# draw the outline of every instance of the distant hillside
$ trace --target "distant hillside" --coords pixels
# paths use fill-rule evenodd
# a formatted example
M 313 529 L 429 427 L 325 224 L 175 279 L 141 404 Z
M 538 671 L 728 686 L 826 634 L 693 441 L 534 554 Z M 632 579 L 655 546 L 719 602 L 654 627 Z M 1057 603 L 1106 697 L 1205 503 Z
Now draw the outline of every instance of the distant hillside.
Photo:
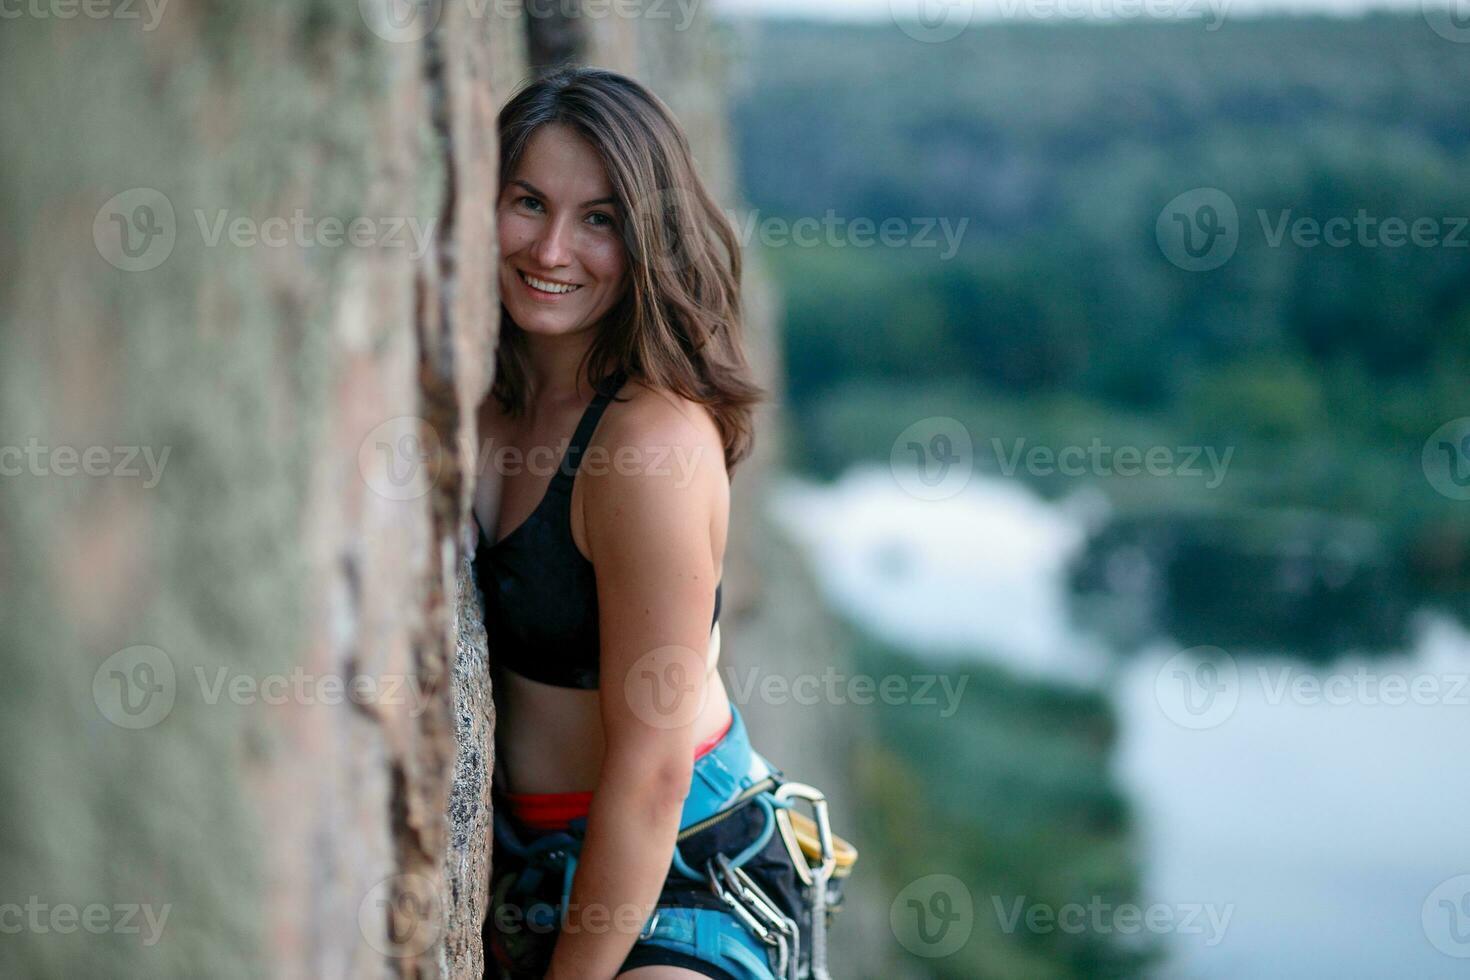
M 1147 176 L 1204 177 L 1208 161 L 1198 156 L 1204 148 L 1238 141 L 1262 156 L 1271 151 L 1302 159 L 1348 150 L 1328 137 L 1392 138 L 1394 145 L 1358 145 L 1359 164 L 1396 157 L 1407 174 L 1416 154 L 1461 162 L 1470 143 L 1470 61 L 1464 48 L 1439 38 L 1419 16 L 1375 16 L 1360 20 L 1316 19 L 1229 20 L 1211 33 L 1201 24 L 975 24 L 958 38 L 942 44 L 919 44 L 890 25 L 839 25 L 786 21 L 747 21 L 742 27 L 743 78 L 734 109 L 743 185 L 753 205 L 776 213 L 803 214 L 820 205 L 849 214 L 969 215 L 990 234 L 1013 234 L 1052 225 L 1079 196 L 1115 185 L 1107 173 L 1138 153 L 1176 170 Z
M 828 475 L 860 456 L 887 458 L 895 400 L 911 396 L 920 414 L 974 418 L 978 435 L 1000 420 L 1011 434 L 1121 437 L 1236 447 L 1231 479 L 1209 501 L 1254 506 L 1300 506 L 1371 515 L 1393 525 L 1405 552 L 1433 540 L 1438 553 L 1410 561 L 1442 592 L 1470 581 L 1470 518 L 1460 503 L 1430 490 L 1418 461 L 1424 441 L 1443 423 L 1470 411 L 1470 49 L 1439 38 L 1419 15 L 1228 21 L 1211 33 L 1203 23 L 977 24 L 949 43 L 920 44 L 892 26 L 757 22 L 731 24 L 746 62 L 733 101 L 742 185 L 759 218 L 836 218 L 836 243 L 762 248 L 783 292 L 785 361 L 794 417 L 792 463 Z M 1221 218 L 1239 241 L 1219 267 L 1191 272 L 1166 255 L 1158 231 L 1174 198 L 1206 187 L 1223 192 L 1236 216 Z M 901 218 L 912 244 L 860 246 L 846 223 Z M 968 222 L 951 258 L 939 247 L 914 247 L 926 222 Z M 1429 234 L 1416 243 L 1403 232 L 1418 222 Z M 1336 245 L 1320 237 L 1330 221 L 1337 224 Z M 1320 234 L 1296 239 L 1297 225 Z

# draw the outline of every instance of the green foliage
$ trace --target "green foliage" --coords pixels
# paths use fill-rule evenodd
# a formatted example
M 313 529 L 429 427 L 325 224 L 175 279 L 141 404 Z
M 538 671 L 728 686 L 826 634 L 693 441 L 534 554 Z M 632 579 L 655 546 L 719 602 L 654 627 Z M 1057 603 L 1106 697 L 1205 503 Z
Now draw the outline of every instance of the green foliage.
M 1137 975 L 1160 951 L 1148 943 L 1135 946 L 1104 930 L 1032 929 L 1007 919 L 1018 907 L 1137 903 L 1138 885 L 1128 841 L 1129 815 L 1125 801 L 1109 779 L 1107 761 L 1116 735 L 1111 711 L 1101 696 L 1023 681 L 993 667 L 967 661 L 949 671 L 954 686 L 964 683 L 955 714 L 942 718 L 931 705 L 875 703 L 874 743 L 855 750 L 861 795 L 859 839 L 884 842 L 872 852 L 886 892 L 896 895 L 909 883 L 931 874 L 951 874 L 963 881 L 974 903 L 973 933 L 960 950 L 944 958 L 914 959 L 911 965 L 943 978 L 1086 978 Z M 932 673 L 936 668 L 854 630 L 849 644 L 856 669 L 875 677 Z
M 1232 21 L 1214 33 L 1189 24 L 986 26 L 945 44 L 922 45 L 887 27 L 765 26 L 750 47 L 752 86 L 735 110 L 744 187 L 761 213 L 792 218 L 833 210 L 842 217 L 969 220 L 954 259 L 933 248 L 783 245 L 769 256 L 789 300 L 788 371 L 799 403 L 852 374 L 927 378 L 963 369 L 975 382 L 1017 392 L 1071 390 L 1120 404 L 1166 410 L 1188 393 L 1188 378 L 1262 357 L 1297 361 L 1296 373 L 1318 373 L 1337 360 L 1351 361 L 1371 379 L 1416 378 L 1467 349 L 1462 322 L 1470 308 L 1470 229 L 1454 233 L 1454 220 L 1470 214 L 1470 107 L 1448 93 L 1470 90 L 1470 64 L 1413 16 L 1341 20 Z M 1240 242 L 1235 256 L 1218 270 L 1193 274 L 1169 264 L 1155 240 L 1154 223 L 1170 198 L 1197 187 L 1219 187 L 1237 204 Z M 1371 220 L 1369 243 L 1296 245 L 1290 228 L 1299 220 L 1353 219 L 1361 208 Z M 1377 239 L 1377 222 L 1431 218 L 1460 244 L 1389 246 Z
M 1190 480 L 1107 480 L 1107 492 L 1122 506 L 1293 507 L 1369 517 L 1386 527 L 1404 566 L 1435 567 L 1441 582 L 1470 581 L 1470 549 L 1425 557 L 1426 542 L 1470 539 L 1470 513 L 1429 486 L 1418 460 L 1424 441 L 1443 423 L 1470 411 L 1470 101 L 1470 61 L 1411 14 L 1361 18 L 1233 19 L 1211 32 L 1201 23 L 977 25 L 946 44 L 919 44 L 891 27 L 767 22 L 749 45 L 751 84 L 735 107 L 744 188 L 762 215 L 886 218 L 968 220 L 957 253 L 913 247 L 765 246 L 786 301 L 785 362 L 794 417 L 793 464 L 829 476 L 857 457 L 885 459 L 899 430 L 928 415 L 961 417 L 975 437 L 981 467 L 994 464 L 987 442 L 997 435 L 1056 445 L 1106 441 L 1231 449 L 1229 480 L 1207 496 Z M 1178 194 L 1207 186 L 1224 191 L 1237 208 L 1238 247 L 1222 267 L 1195 273 L 1170 263 L 1155 234 L 1163 207 Z M 1439 244 L 1385 243 L 1384 220 L 1432 219 Z M 1313 238 L 1303 222 L 1339 221 L 1339 246 Z M 1078 480 L 1020 474 L 1049 493 L 1062 493 Z
M 1053 498 L 1093 482 L 1118 509 L 1111 526 L 1124 553 L 1152 546 L 1169 596 L 1155 626 L 1188 642 L 1279 643 L 1325 658 L 1356 642 L 1396 644 L 1410 609 L 1464 595 L 1470 579 L 1470 511 L 1432 489 L 1419 462 L 1423 442 L 1444 422 L 1470 413 L 1470 58 L 1411 14 L 1361 18 L 1232 19 L 1213 32 L 1200 23 L 976 25 L 946 44 L 919 44 L 891 27 L 763 22 L 749 35 L 747 85 L 734 107 L 743 188 L 761 217 L 941 221 L 963 230 L 959 250 L 854 243 L 759 245 L 784 297 L 790 463 L 827 479 L 859 459 L 886 461 L 901 431 L 920 418 L 955 417 L 971 433 L 977 471 L 1023 480 Z M 936 977 L 1105 977 L 1143 974 L 1159 952 L 1104 936 L 1002 930 L 991 902 L 1021 896 L 1053 907 L 1097 895 L 1124 902 L 1137 892 L 1126 805 L 1107 776 L 1113 721 L 1102 700 L 1029 683 L 967 661 L 971 681 L 959 712 L 945 720 L 907 706 L 877 706 L 876 743 L 859 751 L 864 838 L 891 894 L 927 873 L 955 873 L 976 898 L 976 933 L 957 955 L 903 965 Z M 1206 447 L 1229 455 L 1228 476 L 1213 487 L 1204 479 L 1046 474 L 1003 465 L 1014 446 L 1087 447 L 1095 441 L 1114 447 Z M 1189 272 L 1168 260 L 1155 229 L 1168 202 L 1195 188 L 1219 188 L 1236 207 L 1237 247 L 1218 269 Z M 909 672 L 914 662 L 868 637 L 855 638 L 856 659 L 868 673 Z M 1381 224 L 1432 218 L 1440 244 L 1385 243 Z M 1349 225 L 1340 247 L 1302 234 L 1336 219 Z M 1105 580 L 1107 548 L 1095 548 L 1093 578 Z

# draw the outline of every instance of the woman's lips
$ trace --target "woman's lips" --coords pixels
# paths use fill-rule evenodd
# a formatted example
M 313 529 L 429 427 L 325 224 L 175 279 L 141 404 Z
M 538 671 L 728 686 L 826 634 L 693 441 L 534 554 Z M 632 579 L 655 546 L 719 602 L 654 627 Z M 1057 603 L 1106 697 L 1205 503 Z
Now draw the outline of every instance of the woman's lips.
M 531 284 L 526 273 L 517 268 L 516 273 L 527 294 L 535 301 L 545 303 L 555 303 L 573 294 L 581 289 L 582 285 L 578 284 L 572 289 L 561 292 L 554 292 L 541 289 Z M 552 280 L 539 280 L 550 282 Z

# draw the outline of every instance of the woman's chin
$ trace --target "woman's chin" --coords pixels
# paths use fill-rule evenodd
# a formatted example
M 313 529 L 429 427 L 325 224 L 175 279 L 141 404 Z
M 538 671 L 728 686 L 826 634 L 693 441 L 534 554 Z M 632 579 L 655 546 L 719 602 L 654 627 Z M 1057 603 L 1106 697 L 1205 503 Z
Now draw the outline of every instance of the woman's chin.
M 508 308 L 511 318 L 522 331 L 532 334 L 549 336 L 570 333 L 575 329 L 575 325 L 564 315 L 549 314 L 543 310 L 518 310 Z

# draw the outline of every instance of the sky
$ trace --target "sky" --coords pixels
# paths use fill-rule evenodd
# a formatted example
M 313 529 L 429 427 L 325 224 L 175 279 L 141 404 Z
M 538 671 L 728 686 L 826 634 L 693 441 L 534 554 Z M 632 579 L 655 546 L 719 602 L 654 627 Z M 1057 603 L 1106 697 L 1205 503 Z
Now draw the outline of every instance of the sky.
M 861 21 L 881 20 L 896 16 L 912 17 L 923 10 L 936 21 L 947 12 L 954 16 L 982 20 L 1005 16 L 1008 11 L 1019 17 L 1032 10 L 1100 11 L 1133 9 L 1152 10 L 1172 6 L 1189 8 L 1187 0 L 1011 0 L 711 0 L 712 8 L 718 14 L 796 16 Z M 1423 3 L 1456 7 L 1461 15 L 1470 15 L 1470 0 L 1214 0 L 1215 4 L 1227 3 L 1232 13 L 1323 13 L 1351 15 L 1378 9 L 1418 11 Z

